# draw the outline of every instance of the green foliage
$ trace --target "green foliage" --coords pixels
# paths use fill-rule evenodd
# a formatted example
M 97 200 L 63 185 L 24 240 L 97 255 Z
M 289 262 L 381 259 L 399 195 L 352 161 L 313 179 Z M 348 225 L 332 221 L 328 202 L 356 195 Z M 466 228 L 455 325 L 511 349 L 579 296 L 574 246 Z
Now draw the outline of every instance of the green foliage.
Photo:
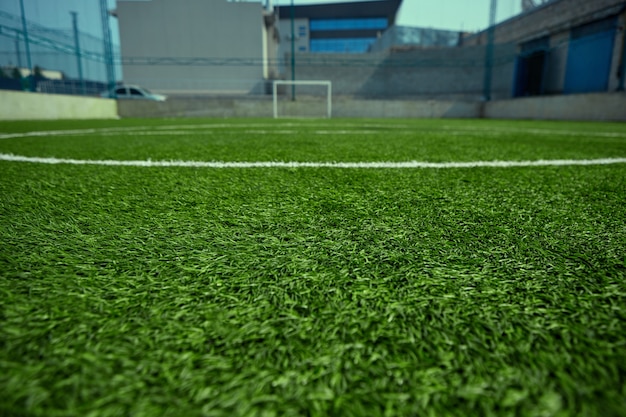
M 262 416 L 292 415 L 315 416 L 620 416 L 626 408 L 626 256 L 625 165 L 435 170 L 335 169 L 207 169 L 45 165 L 0 161 L 0 401 L 0 414 L 10 416 Z M 278 123 L 272 121 L 124 120 L 120 121 L 2 123 L 0 132 L 102 128 L 106 131 L 0 139 L 0 152 L 24 155 L 101 159 L 369 161 L 584 158 L 626 156 L 625 125 L 471 121 L 345 120 Z
M 18 80 L 22 78 L 20 70 L 16 67 L 15 66 L 11 72 L 11 78 L 15 79 L 19 79 Z
M 40 67 L 41 66 L 35 65 L 33 69 L 33 74 L 35 78 L 40 79 L 46 79 L 46 78 L 43 73 L 43 69 Z

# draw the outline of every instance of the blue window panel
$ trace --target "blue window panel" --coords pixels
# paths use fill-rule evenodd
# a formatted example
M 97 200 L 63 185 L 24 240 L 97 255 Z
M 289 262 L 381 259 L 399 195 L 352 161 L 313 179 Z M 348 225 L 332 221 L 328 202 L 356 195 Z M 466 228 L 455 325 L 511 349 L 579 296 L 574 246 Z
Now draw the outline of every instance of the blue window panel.
M 306 36 L 307 32 L 306 26 L 299 26 L 299 36 Z
M 310 52 L 339 53 L 360 53 L 367 52 L 371 44 L 375 42 L 377 38 L 354 38 L 350 39 L 312 39 L 310 42 Z
M 564 93 L 583 93 L 607 90 L 611 64 L 615 34 L 615 27 L 608 30 L 571 40 L 569 46 L 564 87 Z
M 342 19 L 311 19 L 309 24 L 311 31 L 340 30 L 376 29 L 383 30 L 387 28 L 387 18 L 344 18 Z

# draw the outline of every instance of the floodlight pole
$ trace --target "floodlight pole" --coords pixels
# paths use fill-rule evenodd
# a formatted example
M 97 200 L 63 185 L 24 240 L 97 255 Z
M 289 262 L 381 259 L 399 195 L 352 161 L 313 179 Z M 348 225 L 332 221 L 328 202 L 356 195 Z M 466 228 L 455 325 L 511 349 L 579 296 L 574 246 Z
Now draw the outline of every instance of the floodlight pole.
M 21 54 L 19 43 L 20 42 L 19 35 L 19 34 L 16 30 L 15 35 L 15 46 L 16 52 L 18 69 L 22 67 L 22 63 Z
M 107 0 L 100 0 L 100 7 L 102 28 L 103 32 L 104 52 L 105 63 L 107 79 L 108 89 L 110 92 L 110 98 L 116 98 L 115 91 L 115 74 L 113 52 L 111 36 L 109 24 L 109 16 Z
M 484 85 L 483 96 L 485 101 L 491 101 L 491 95 L 492 74 L 493 66 L 494 43 L 495 31 L 495 21 L 497 0 L 491 0 L 489 18 L 489 26 L 487 30 L 487 37 L 485 59 Z
M 79 35 L 77 17 L 77 12 L 71 11 L 72 18 L 73 30 L 75 46 L 75 52 L 77 63 L 78 75 L 81 85 L 81 94 L 84 95 L 86 94 L 85 82 L 83 77 L 80 46 Z
M 291 16 L 291 80 L 295 82 L 295 21 L 294 23 L 295 17 L 294 0 L 291 0 L 290 14 Z M 296 101 L 295 92 L 295 84 L 292 84 L 292 101 Z
M 34 78 L 34 70 L 32 65 L 29 42 L 28 32 L 27 25 L 24 8 L 24 4 L 23 0 L 20 0 L 20 6 L 22 25 L 26 54 L 27 61 L 27 65 L 30 72 L 29 77 L 29 91 L 35 91 Z

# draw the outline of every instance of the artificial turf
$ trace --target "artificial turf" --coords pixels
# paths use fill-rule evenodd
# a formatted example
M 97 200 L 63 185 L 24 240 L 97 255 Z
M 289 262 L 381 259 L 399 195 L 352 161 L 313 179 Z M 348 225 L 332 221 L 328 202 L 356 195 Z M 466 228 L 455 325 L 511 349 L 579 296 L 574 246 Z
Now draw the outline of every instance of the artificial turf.
M 622 416 L 626 408 L 626 164 L 544 167 L 431 169 L 236 168 L 218 169 L 53 165 L 0 161 L 0 416 Z M 626 157 L 626 124 L 484 121 L 352 120 L 275 122 L 263 120 L 123 120 L 117 121 L 0 123 L 0 133 L 84 129 L 83 133 L 0 138 L 0 154 L 87 159 L 164 159 L 242 161 L 444 161 L 574 159 Z

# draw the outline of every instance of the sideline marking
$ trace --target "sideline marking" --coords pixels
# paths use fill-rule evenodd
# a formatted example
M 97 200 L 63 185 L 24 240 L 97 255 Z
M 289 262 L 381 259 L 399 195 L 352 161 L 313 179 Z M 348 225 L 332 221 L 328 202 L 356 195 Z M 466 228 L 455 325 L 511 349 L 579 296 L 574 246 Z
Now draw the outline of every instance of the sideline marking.
M 575 160 L 570 159 L 552 160 L 518 161 L 480 161 L 458 162 L 430 162 L 416 161 L 394 162 L 288 162 L 275 161 L 237 162 L 213 161 L 180 161 L 124 160 L 86 160 L 49 157 L 31 157 L 0 153 L 0 160 L 4 161 L 49 164 L 90 165 L 111 166 L 152 167 L 180 167 L 203 168 L 342 168 L 346 169 L 353 168 L 367 168 L 407 169 L 426 168 L 466 168 L 489 167 L 499 168 L 518 167 L 591 165 L 601 165 L 626 163 L 626 158 L 610 158 Z
M 320 126 L 316 124 L 296 123 L 288 122 L 269 125 L 265 123 L 252 123 L 230 124 L 226 123 L 146 126 L 127 126 L 100 128 L 91 128 L 66 130 L 35 131 L 15 133 L 0 133 L 0 139 L 13 139 L 31 137 L 71 136 L 85 134 L 107 136 L 118 134 L 123 135 L 127 133 L 134 135 L 187 135 L 223 133 L 270 134 L 292 134 L 300 131 L 284 128 L 314 128 Z M 344 129 L 330 130 L 314 129 L 308 132 L 319 135 L 344 134 L 375 134 L 380 133 L 379 129 L 384 128 L 396 134 L 418 134 L 423 133 L 439 135 L 466 135 L 501 136 L 508 133 L 524 133 L 532 135 L 548 135 L 577 137 L 581 136 L 626 138 L 626 132 L 612 132 L 580 131 L 534 128 L 504 127 L 500 126 L 480 127 L 444 125 L 439 128 L 416 128 L 403 124 L 368 124 L 341 123 L 332 126 Z M 248 129 L 243 131 L 225 132 L 221 130 L 233 128 Z

